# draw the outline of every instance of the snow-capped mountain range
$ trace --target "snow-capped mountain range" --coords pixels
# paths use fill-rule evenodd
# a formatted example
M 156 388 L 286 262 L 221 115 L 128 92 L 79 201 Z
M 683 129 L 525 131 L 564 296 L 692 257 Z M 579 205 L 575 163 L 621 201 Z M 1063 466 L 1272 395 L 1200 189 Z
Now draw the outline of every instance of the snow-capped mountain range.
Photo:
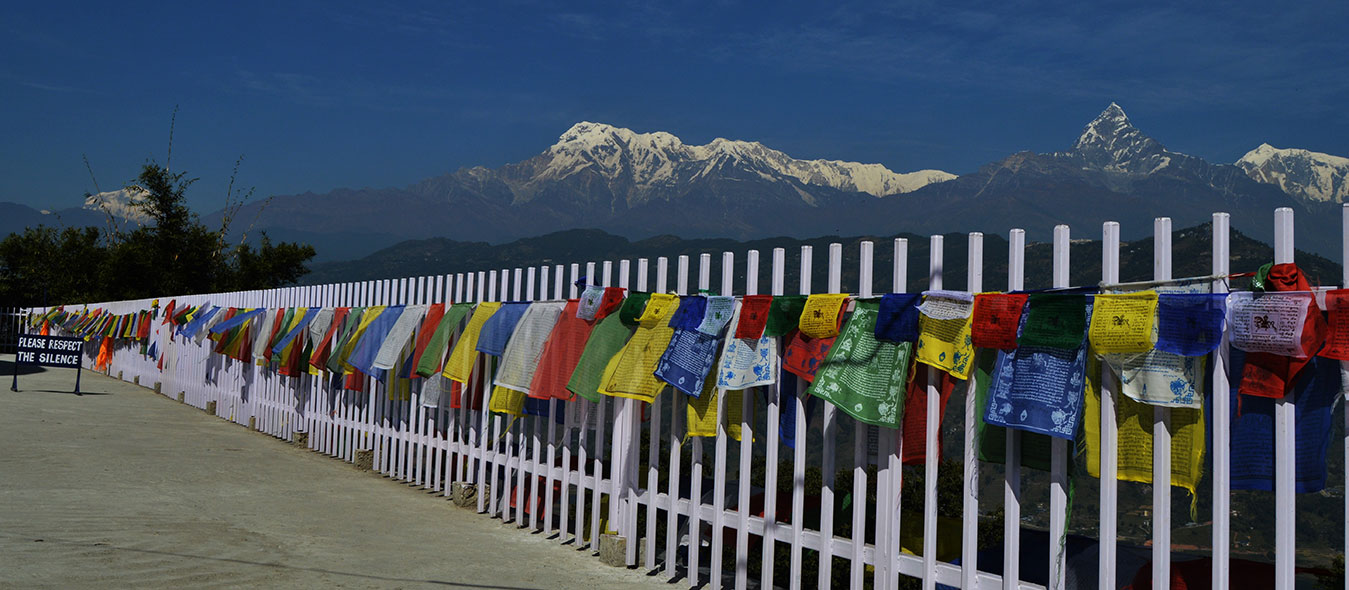
M 1278 186 L 1286 193 L 1309 201 L 1320 202 L 1343 203 L 1349 195 L 1349 158 L 1342 157 L 1301 149 L 1280 149 L 1266 144 L 1262 144 L 1244 155 L 1236 164 L 1255 180 Z
M 955 178 L 954 174 L 938 170 L 922 170 L 910 173 L 896 173 L 882 165 L 830 160 L 799 160 L 759 143 L 718 138 L 705 145 L 687 145 L 674 135 L 664 132 L 641 133 L 601 123 L 581 122 L 569 128 L 541 157 L 547 161 L 531 182 L 539 183 L 565 179 L 583 170 L 590 169 L 611 180 L 627 179 L 638 189 L 674 186 L 714 174 L 727 167 L 738 167 L 751 171 L 770 183 L 792 178 L 806 185 L 823 186 L 845 191 L 859 192 L 878 197 L 911 192 L 929 184 Z
M 595 228 L 637 238 L 667 233 L 687 238 L 845 235 L 863 233 L 986 231 L 1002 233 L 1021 226 L 1036 236 L 1059 223 L 1071 224 L 1075 235 L 1095 233 L 1106 219 L 1121 222 L 1125 233 L 1149 231 L 1154 216 L 1169 215 L 1180 226 L 1206 221 L 1212 211 L 1232 211 L 1235 225 L 1263 240 L 1268 210 L 1288 205 L 1317 214 L 1302 216 L 1298 232 L 1340 216 L 1321 214 L 1349 197 L 1349 159 L 1303 150 L 1258 146 L 1235 164 L 1218 164 L 1170 150 L 1135 126 L 1119 105 L 1110 103 L 1065 151 L 1046 153 L 1020 152 L 960 176 L 938 170 L 895 172 L 881 164 L 797 159 L 757 142 L 718 138 L 704 145 L 689 145 L 668 132 L 639 132 L 602 123 L 579 122 L 562 133 L 555 143 L 530 159 L 496 168 L 466 168 L 400 188 L 347 189 L 273 197 L 264 210 L 260 201 L 245 206 L 237 216 L 277 239 L 313 243 L 324 260 L 355 258 L 407 239 L 436 237 L 497 243 L 572 228 Z M 99 194 L 82 210 L 69 209 L 50 215 L 15 210 L 0 221 L 32 225 L 33 218 L 85 219 L 96 209 L 131 217 L 130 194 Z M 209 227 L 219 222 L 219 212 L 203 217 Z
M 686 237 L 731 237 L 747 239 L 771 236 L 984 230 L 1002 233 L 1011 227 L 1024 227 L 1035 236 L 1059 223 L 1074 225 L 1074 231 L 1096 232 L 1104 220 L 1120 221 L 1126 234 L 1150 229 L 1154 216 L 1170 215 L 1178 225 L 1204 222 L 1214 210 L 1238 213 L 1237 224 L 1258 238 L 1269 224 L 1247 223 L 1240 214 L 1291 205 L 1306 209 L 1323 205 L 1231 164 L 1217 164 L 1171 150 L 1136 127 L 1121 107 L 1113 103 L 1087 124 L 1068 150 L 1051 153 L 1020 152 L 961 176 L 935 170 L 898 173 L 878 164 L 796 159 L 757 142 L 716 139 L 704 145 L 691 145 L 666 132 L 640 132 L 596 122 L 579 122 L 562 133 L 554 144 L 530 159 L 496 168 L 472 167 L 399 189 L 341 190 L 322 195 L 309 194 L 275 198 L 258 223 L 278 238 L 307 240 L 339 259 L 411 238 L 441 236 L 454 239 L 498 242 L 570 228 L 597 228 L 633 237 L 670 234 Z M 415 220 L 389 212 L 417 210 Z

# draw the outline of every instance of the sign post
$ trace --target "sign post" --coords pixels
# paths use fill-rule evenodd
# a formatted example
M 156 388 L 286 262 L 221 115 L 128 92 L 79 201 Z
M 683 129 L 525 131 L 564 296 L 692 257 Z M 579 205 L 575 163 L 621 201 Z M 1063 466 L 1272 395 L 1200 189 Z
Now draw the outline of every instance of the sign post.
M 77 369 L 74 393 L 82 395 L 79 388 L 82 367 L 81 358 L 84 341 L 77 337 L 30 335 L 25 334 L 18 337 L 12 391 L 17 391 L 17 380 L 20 364 L 51 367 L 72 368 Z

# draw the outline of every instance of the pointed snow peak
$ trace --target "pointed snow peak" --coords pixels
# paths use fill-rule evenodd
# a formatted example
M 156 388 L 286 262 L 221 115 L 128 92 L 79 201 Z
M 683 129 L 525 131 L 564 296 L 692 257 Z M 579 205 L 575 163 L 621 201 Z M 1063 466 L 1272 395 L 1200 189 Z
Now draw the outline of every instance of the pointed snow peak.
M 1165 148 L 1157 141 L 1145 135 L 1131 123 L 1128 117 L 1118 104 L 1112 102 L 1104 111 L 1087 125 L 1072 149 L 1072 153 L 1083 160 L 1085 165 L 1095 168 L 1132 172 L 1149 172 L 1166 166 L 1165 162 L 1143 162 L 1165 156 Z
M 1128 124 L 1128 119 L 1127 115 L 1121 107 L 1116 103 L 1112 101 L 1108 106 L 1097 118 L 1097 121 L 1106 119 L 1116 121 L 1121 121 Z
M 1105 110 L 1086 126 L 1075 147 L 1080 150 L 1084 147 L 1104 143 L 1112 143 L 1114 139 L 1128 135 L 1143 136 L 1132 124 L 1127 115 L 1117 103 L 1112 102 Z

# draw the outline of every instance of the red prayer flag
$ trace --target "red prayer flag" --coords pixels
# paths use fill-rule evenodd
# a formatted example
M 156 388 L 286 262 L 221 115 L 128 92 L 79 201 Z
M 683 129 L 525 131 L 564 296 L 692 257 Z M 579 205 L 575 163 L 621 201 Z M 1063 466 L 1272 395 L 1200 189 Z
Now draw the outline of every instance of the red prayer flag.
M 748 295 L 743 297 L 739 319 L 734 338 L 757 340 L 762 337 L 767 322 L 772 300 L 772 295 Z
M 1308 354 L 1307 358 L 1300 359 L 1262 352 L 1247 353 L 1238 394 L 1282 399 L 1292 389 L 1298 376 L 1312 356 L 1316 356 L 1325 339 L 1327 327 L 1319 308 L 1314 304 L 1308 307 L 1302 335 L 1303 350 Z M 1310 291 L 1311 287 L 1294 263 L 1274 264 L 1266 277 L 1266 286 L 1268 291 Z
M 596 312 L 594 322 L 600 320 L 617 311 L 622 306 L 624 299 L 625 289 L 618 287 L 605 287 L 599 308 Z M 574 309 L 572 314 L 575 315 Z
M 445 303 L 440 303 L 430 304 L 426 316 L 417 332 L 408 378 L 417 378 L 421 377 L 416 372 L 416 367 L 418 366 L 428 344 L 445 313 Z
M 1028 298 L 1028 294 L 1006 294 L 989 293 L 976 295 L 973 308 L 971 332 L 974 347 L 1007 350 L 1015 349 L 1017 345 L 1017 331 L 1020 319 Z
M 782 368 L 793 373 L 807 382 L 812 382 L 819 367 L 837 337 L 812 339 L 804 335 L 799 330 L 795 330 L 788 335 L 788 343 L 784 352 Z
M 920 363 L 913 365 L 907 389 L 902 429 L 902 464 L 926 464 L 926 441 L 928 390 L 928 384 L 931 367 Z M 940 393 L 938 423 L 937 429 L 939 433 L 947 404 L 954 389 L 955 379 L 947 372 L 938 370 L 938 389 Z M 942 452 L 942 438 L 939 434 L 937 455 L 940 460 Z
M 595 323 L 576 317 L 580 299 L 568 300 L 554 329 L 547 339 L 531 384 L 529 396 L 540 399 L 548 399 L 553 398 L 567 400 L 574 399 L 574 394 L 567 389 L 567 384 L 576 368 Z
M 1326 340 L 1325 348 L 1320 352 L 1320 356 L 1338 360 L 1349 360 L 1349 289 L 1339 289 L 1326 292 L 1326 302 L 1328 310 L 1328 334 Z
M 349 306 L 335 308 L 331 324 L 311 355 L 310 362 L 311 366 L 321 370 L 326 368 L 334 341 L 344 322 L 350 310 Z

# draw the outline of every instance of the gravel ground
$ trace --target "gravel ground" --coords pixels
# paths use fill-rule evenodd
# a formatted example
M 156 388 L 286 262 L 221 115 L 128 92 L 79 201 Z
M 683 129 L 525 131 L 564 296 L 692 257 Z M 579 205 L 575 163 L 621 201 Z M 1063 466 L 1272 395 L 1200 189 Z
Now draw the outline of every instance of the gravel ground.
M 0 391 L 0 588 L 188 588 L 223 587 L 340 588 L 670 588 L 664 581 L 637 571 L 602 566 L 594 556 L 451 505 L 447 500 L 212 417 L 143 388 L 84 371 L 81 397 L 71 394 L 74 370 L 54 369 L 19 376 L 19 392 L 8 391 L 13 364 L 0 358 L 4 387 Z

